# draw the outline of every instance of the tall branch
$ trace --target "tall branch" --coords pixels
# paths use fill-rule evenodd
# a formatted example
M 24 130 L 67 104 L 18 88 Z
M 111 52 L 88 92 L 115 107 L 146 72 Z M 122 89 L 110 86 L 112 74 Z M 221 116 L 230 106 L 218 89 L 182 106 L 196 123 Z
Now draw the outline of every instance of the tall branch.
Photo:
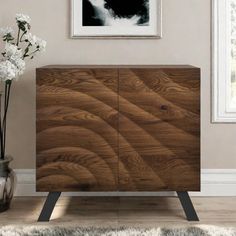
M 3 154 L 5 158 L 5 154 L 6 138 L 6 129 L 7 125 L 6 121 L 8 109 L 9 103 L 10 94 L 12 82 L 13 81 L 9 80 L 5 82 L 5 100 L 4 113 L 2 129 L 3 133 L 2 131 L 3 145 Z
M 1 107 L 0 105 L 0 145 L 1 151 L 0 149 L 1 157 L 0 159 L 4 160 L 2 159 L 4 159 L 3 144 L 2 128 L 2 123 L 1 110 L 2 110 Z

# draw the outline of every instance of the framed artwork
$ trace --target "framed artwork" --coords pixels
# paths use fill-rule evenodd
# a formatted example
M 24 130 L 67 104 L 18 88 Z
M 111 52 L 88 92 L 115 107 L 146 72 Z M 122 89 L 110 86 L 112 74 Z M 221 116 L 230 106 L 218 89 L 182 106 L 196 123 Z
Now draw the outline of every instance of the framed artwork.
M 120 38 L 127 37 L 136 37 L 140 38 L 157 37 L 162 37 L 162 1 L 160 0 L 71 0 L 71 35 L 73 38 L 110 37 L 116 37 Z

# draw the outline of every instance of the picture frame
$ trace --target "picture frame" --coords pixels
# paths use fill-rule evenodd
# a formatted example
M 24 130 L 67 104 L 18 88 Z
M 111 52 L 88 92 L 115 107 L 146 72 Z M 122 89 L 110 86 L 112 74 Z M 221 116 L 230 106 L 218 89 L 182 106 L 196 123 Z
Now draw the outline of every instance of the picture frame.
M 107 2 L 107 0 L 71 0 L 71 38 L 78 39 L 89 38 L 93 39 L 100 38 L 102 39 L 107 38 L 116 38 L 120 39 L 125 38 L 162 38 L 162 0 L 142 0 L 149 3 L 147 9 L 148 14 L 135 14 L 131 17 L 122 16 L 122 15 L 111 16 L 110 12 L 115 15 L 121 9 L 116 9 L 112 6 L 115 10 L 111 9 L 107 10 L 105 6 L 103 6 L 103 2 Z M 90 17 L 91 11 L 88 11 L 85 4 L 91 1 L 94 5 L 95 10 L 93 11 L 94 13 L 98 8 L 99 12 L 105 12 L 99 15 L 99 17 Z M 94 23 L 94 19 L 99 20 L 100 15 L 102 15 L 102 19 L 106 22 L 104 25 L 91 25 Z M 127 0 L 127 8 L 129 12 L 129 10 L 132 3 Z M 121 10 L 126 11 L 125 4 Z M 146 9 L 142 6 L 143 12 Z M 139 9 L 137 5 L 135 9 Z M 141 24 L 136 23 L 141 21 Z M 96 20 L 94 24 L 97 24 Z M 86 19 L 83 17 L 86 16 Z M 91 3 L 88 4 L 92 5 Z M 120 2 L 119 5 L 120 8 Z

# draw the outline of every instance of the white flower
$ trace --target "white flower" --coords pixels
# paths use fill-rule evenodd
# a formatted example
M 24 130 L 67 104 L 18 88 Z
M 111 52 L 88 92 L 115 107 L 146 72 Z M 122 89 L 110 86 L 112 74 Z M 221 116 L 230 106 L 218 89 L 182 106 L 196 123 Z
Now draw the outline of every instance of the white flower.
M 32 33 L 28 33 L 24 35 L 24 40 L 27 40 L 31 45 L 36 47 L 39 51 L 44 51 L 46 47 L 47 43 L 46 41 L 41 39 L 42 38 L 35 37 L 37 36 L 30 34 Z
M 32 45 L 36 45 L 38 38 L 34 35 L 30 34 L 32 33 L 28 33 L 24 35 L 24 40 L 26 40 Z
M 22 14 L 16 14 L 16 19 L 18 22 L 22 22 L 25 23 L 30 24 L 31 20 L 29 16 Z
M 15 79 L 18 75 L 18 70 L 16 66 L 8 60 L 0 62 L 0 80 L 2 81 L 11 80 Z
M 6 43 L 5 48 L 5 54 L 4 56 L 7 62 L 9 67 L 10 67 L 10 62 L 15 68 L 15 70 L 10 70 L 15 72 L 13 73 L 12 72 L 12 76 L 14 74 L 14 78 L 17 78 L 18 76 L 23 74 L 25 70 L 25 61 L 21 58 L 23 57 L 22 50 L 17 48 L 17 46 L 10 43 Z M 10 76 L 6 76 L 4 77 L 8 77 Z M 3 78 L 0 79 L 3 80 Z
M 21 58 L 23 56 L 22 51 L 20 48 L 19 50 L 17 46 L 10 43 L 6 43 L 5 47 L 5 51 L 6 55 L 5 56 L 9 58 L 13 57 L 17 58 Z
M 11 61 L 17 68 L 18 69 L 17 74 L 17 76 L 19 76 L 23 74 L 24 73 L 26 64 L 24 60 L 20 58 L 15 58 L 15 61 L 12 57 Z
M 9 60 L 10 62 L 16 66 L 18 70 L 17 75 L 18 76 L 23 74 L 25 70 L 25 66 L 26 64 L 24 60 L 19 57 L 15 56 L 12 56 Z
M 37 47 L 39 50 L 40 51 L 45 51 L 47 43 L 46 41 L 39 38 L 37 38 L 37 42 L 36 43 Z
M 13 29 L 11 27 L 8 27 L 4 28 L 0 28 L 0 36 L 5 37 L 3 36 L 9 35 L 13 35 L 14 33 Z

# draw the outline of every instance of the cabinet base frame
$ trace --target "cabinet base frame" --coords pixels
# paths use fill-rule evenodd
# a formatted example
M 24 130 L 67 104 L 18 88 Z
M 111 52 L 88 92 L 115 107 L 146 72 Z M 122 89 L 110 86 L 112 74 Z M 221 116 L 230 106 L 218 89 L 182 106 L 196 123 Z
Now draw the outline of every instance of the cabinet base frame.
M 59 198 L 61 194 L 61 192 L 49 192 L 48 196 L 47 197 L 41 212 L 39 218 L 38 217 L 38 222 L 48 222 L 50 219 L 55 206 L 57 201 Z
M 38 220 L 38 222 L 46 222 L 50 221 L 51 216 L 57 201 L 59 198 L 61 194 L 61 192 L 49 192 L 39 217 Z M 188 192 L 177 192 L 178 197 L 184 210 L 186 217 L 188 221 L 199 221 L 199 219 L 193 205 L 190 197 L 189 196 Z
M 188 221 L 199 221 L 199 219 L 192 202 L 190 197 L 189 196 L 188 192 L 177 192 L 178 197 L 184 210 L 186 217 Z

